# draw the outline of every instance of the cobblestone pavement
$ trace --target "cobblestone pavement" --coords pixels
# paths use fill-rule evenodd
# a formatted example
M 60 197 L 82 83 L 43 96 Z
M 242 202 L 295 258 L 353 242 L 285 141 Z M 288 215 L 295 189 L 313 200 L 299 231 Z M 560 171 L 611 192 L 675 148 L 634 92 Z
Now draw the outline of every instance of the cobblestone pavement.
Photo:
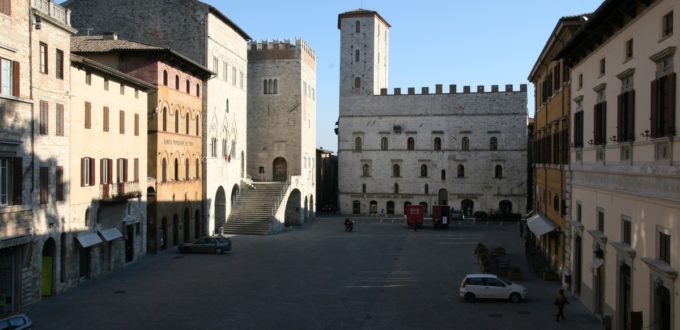
M 39 329 L 397 329 L 601 329 L 600 324 L 574 296 L 567 296 L 571 303 L 565 308 L 566 321 L 555 323 L 556 308 L 552 304 L 560 283 L 543 281 L 529 272 L 517 226 L 511 223 L 465 221 L 453 224 L 448 230 L 435 231 L 425 228 L 417 231 L 407 230 L 399 218 L 356 218 L 355 233 L 344 233 L 342 217 L 321 218 L 282 234 L 270 236 L 234 236 L 234 251 L 226 255 L 179 254 L 172 250 L 147 257 L 115 273 L 89 282 L 62 295 L 42 301 L 26 311 Z M 464 274 L 479 272 L 473 252 L 478 241 L 490 247 L 504 246 L 507 250 L 512 266 L 519 266 L 525 275 L 524 285 L 529 289 L 528 300 L 517 304 L 501 301 L 466 303 L 458 296 L 458 287 Z

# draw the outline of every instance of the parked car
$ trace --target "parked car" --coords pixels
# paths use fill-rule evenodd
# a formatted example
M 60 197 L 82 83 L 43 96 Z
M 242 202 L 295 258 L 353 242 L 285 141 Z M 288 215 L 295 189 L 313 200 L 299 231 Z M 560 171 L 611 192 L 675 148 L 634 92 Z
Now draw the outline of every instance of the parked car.
M 179 252 L 188 253 L 210 253 L 221 254 L 225 252 L 231 251 L 232 245 L 230 238 L 226 237 L 218 236 L 213 237 L 204 237 L 194 241 L 195 242 L 181 244 L 178 248 Z
M 525 287 L 503 280 L 492 274 L 468 274 L 461 282 L 459 290 L 460 297 L 465 299 L 468 302 L 473 302 L 477 299 L 507 299 L 513 302 L 518 302 L 527 298 L 528 291 Z
M 24 314 L 17 314 L 1 319 L 0 320 L 0 330 L 24 330 L 33 329 L 33 324 L 31 320 Z

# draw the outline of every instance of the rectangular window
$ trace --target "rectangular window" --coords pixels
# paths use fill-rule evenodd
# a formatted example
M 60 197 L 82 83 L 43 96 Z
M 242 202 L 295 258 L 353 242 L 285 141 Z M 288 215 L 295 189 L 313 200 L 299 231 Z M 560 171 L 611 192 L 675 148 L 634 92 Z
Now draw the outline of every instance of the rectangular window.
M 601 58 L 599 64 L 599 72 L 600 76 L 604 75 L 605 73 L 605 65 L 606 63 L 605 58 Z
M 101 159 L 100 162 L 100 178 L 101 184 L 107 184 L 111 183 L 112 173 L 112 161 L 109 159 Z
M 39 174 L 39 181 L 40 187 L 39 196 L 40 204 L 47 204 L 49 201 L 49 167 L 40 167 Z
M 583 111 L 578 112 L 574 113 L 574 135 L 573 139 L 574 147 L 577 148 L 582 148 L 583 146 L 583 132 L 584 134 L 583 127 L 584 121 Z
M 95 159 L 93 158 L 86 157 L 81 159 L 81 186 L 95 186 Z
M 56 104 L 56 108 L 57 112 L 56 117 L 57 115 L 56 126 L 56 135 L 59 136 L 64 136 L 64 106 L 61 104 Z
M 219 72 L 219 61 L 217 57 L 213 57 L 213 70 L 217 75 Z
M 578 77 L 578 89 L 581 89 L 583 86 L 583 74 L 579 74 Z
M 578 223 L 582 223 L 582 205 L 579 201 L 579 203 L 577 203 L 577 221 Z
M 118 170 L 117 175 L 117 182 L 119 183 L 123 183 L 127 182 L 127 159 L 121 158 L 120 157 L 117 161 L 117 166 Z
M 21 205 L 22 203 L 23 184 L 22 159 L 21 157 L 6 157 L 4 158 L 0 158 L 0 206 L 11 205 Z
M 92 83 L 92 74 L 90 72 L 86 72 L 86 74 L 85 81 L 87 85 L 91 85 Z
M 624 218 L 622 221 L 622 242 L 630 246 L 631 245 L 632 231 L 631 221 L 628 219 Z
M 49 106 L 48 102 L 44 101 L 40 101 L 40 112 L 39 133 L 42 135 L 47 135 L 48 133 L 48 129 L 49 125 L 48 121 L 49 117 Z
M 630 90 L 618 96 L 617 126 L 617 137 L 618 142 L 633 142 L 635 138 L 635 90 Z
M 235 86 L 236 86 L 236 68 L 234 67 L 232 67 L 232 85 Z
M 138 158 L 134 158 L 134 182 L 139 182 L 139 160 Z
M 64 54 L 62 50 L 57 49 L 56 51 L 55 62 L 55 68 L 56 78 L 59 79 L 64 79 Z
M 13 95 L 13 63 L 11 60 L 0 58 L 0 94 L 5 96 L 9 96 Z
M 119 115 L 119 133 L 121 134 L 125 134 L 125 112 L 122 110 L 120 110 Z
M 4 14 L 8 16 L 11 16 L 11 0 L 0 0 L 0 13 Z
M 134 134 L 135 136 L 139 136 L 139 114 L 135 114 L 134 117 Z
M 671 236 L 668 234 L 661 232 L 659 232 L 659 259 L 669 264 L 670 264 L 671 252 Z
M 109 111 L 109 107 L 105 107 L 107 106 L 103 107 L 103 131 L 105 132 L 109 132 L 109 116 L 110 118 Z
M 39 58 L 39 71 L 42 73 L 47 74 L 48 72 L 48 48 L 46 44 L 41 42 L 40 41 L 39 48 L 39 53 L 40 51 Z
M 120 87 L 120 94 L 123 95 L 125 94 L 125 84 L 124 86 L 121 82 Z
M 240 71 L 239 72 L 239 86 L 242 90 L 244 87 L 244 73 Z
M 598 230 L 603 233 L 604 233 L 604 211 L 600 210 L 598 210 L 597 213 L 597 230 Z
M 65 196 L 64 193 L 64 177 L 63 179 L 64 171 L 63 166 L 57 166 L 56 169 L 56 200 L 59 201 L 64 201 Z
M 90 129 L 91 127 L 91 103 L 89 102 L 85 102 L 85 111 L 84 126 L 86 129 Z
M 135 98 L 137 98 L 138 100 L 139 96 L 139 90 L 135 89 L 135 94 L 134 92 Z
M 225 62 L 223 64 L 223 75 L 222 79 L 225 81 L 229 80 L 228 79 L 228 64 L 229 63 Z
M 4 206 L 9 205 L 10 199 L 10 191 L 12 175 L 11 174 L 11 158 L 0 158 L 0 206 Z
M 673 32 L 673 11 L 672 11 L 667 14 L 663 16 L 662 23 L 662 37 L 670 36 Z
M 594 107 L 594 132 L 593 145 L 602 145 L 606 144 L 606 102 L 599 102 Z
M 625 48 L 625 59 L 629 59 L 633 57 L 633 49 L 634 51 L 633 44 L 633 39 L 630 39 L 626 41 Z
M 675 133 L 675 117 L 676 73 L 670 73 L 652 81 L 651 86 L 651 137 L 654 138 L 668 136 L 673 136 Z
M 104 88 L 107 92 L 109 89 L 109 81 L 106 77 L 104 80 Z

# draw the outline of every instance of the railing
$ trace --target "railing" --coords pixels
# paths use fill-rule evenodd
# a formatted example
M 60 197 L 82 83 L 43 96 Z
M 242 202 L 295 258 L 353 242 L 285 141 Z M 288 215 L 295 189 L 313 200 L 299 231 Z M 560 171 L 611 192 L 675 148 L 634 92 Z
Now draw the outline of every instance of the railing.
M 272 207 L 270 212 L 272 217 L 275 217 L 277 211 L 283 198 L 285 195 L 290 185 L 290 177 L 283 183 L 282 187 L 279 192 L 278 198 L 274 203 Z
M 125 182 L 123 183 L 110 183 L 100 184 L 100 199 L 104 201 L 108 201 L 121 200 L 135 198 L 141 196 L 141 192 L 138 182 Z
M 65 25 L 70 26 L 70 10 L 56 4 L 49 0 L 32 0 L 31 3 L 33 8 Z

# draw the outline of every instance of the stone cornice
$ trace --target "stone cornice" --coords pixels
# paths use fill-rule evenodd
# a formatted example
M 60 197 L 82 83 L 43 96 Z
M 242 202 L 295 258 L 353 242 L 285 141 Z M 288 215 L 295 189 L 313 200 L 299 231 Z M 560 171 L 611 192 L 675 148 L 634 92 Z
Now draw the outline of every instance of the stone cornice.
M 592 172 L 581 172 L 574 170 L 572 178 L 572 185 L 616 192 L 627 193 L 633 195 L 675 202 L 680 202 L 680 177 L 674 176 L 647 174 L 641 174 L 633 175 L 620 173 Z
M 672 279 L 676 278 L 679 272 L 673 268 L 665 262 L 654 258 L 644 257 L 640 259 L 649 267 L 653 270 L 662 274 Z
M 596 240 L 604 244 L 606 244 L 607 240 L 607 236 L 602 232 L 598 230 L 588 230 L 587 232 Z
M 628 257 L 633 258 L 636 256 L 636 251 L 627 244 L 622 242 L 610 242 L 609 244 L 620 254 Z

